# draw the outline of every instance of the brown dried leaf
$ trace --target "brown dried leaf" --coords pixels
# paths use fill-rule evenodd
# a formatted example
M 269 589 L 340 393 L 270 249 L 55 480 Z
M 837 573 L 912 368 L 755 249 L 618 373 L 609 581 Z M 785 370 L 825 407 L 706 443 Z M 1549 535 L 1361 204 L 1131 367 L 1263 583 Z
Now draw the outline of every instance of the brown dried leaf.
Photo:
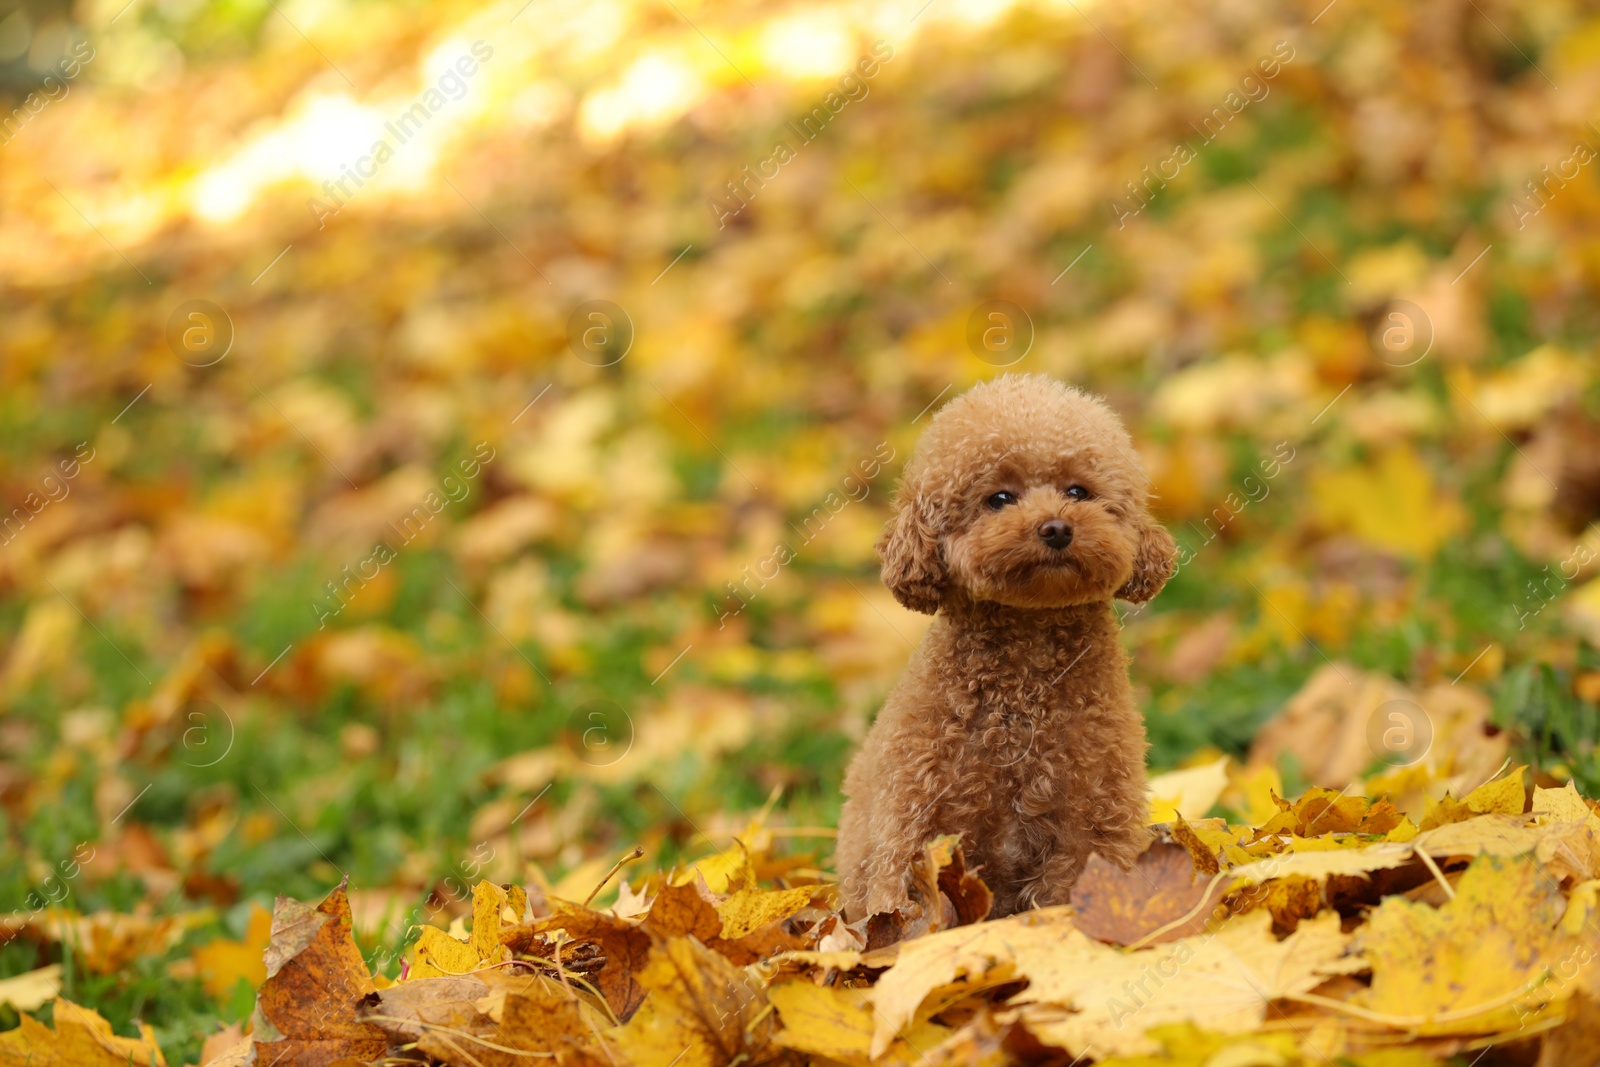
M 428 978 L 404 982 L 368 997 L 362 1015 L 382 1027 L 396 1045 L 414 1043 L 419 1050 L 454 1067 L 525 1067 L 532 1055 L 564 1064 L 585 1059 L 582 1052 L 608 1022 L 574 992 L 554 980 L 535 974 L 511 974 L 487 969 L 469 976 Z
M 706 900 L 694 882 L 686 884 L 664 886 L 656 897 L 644 921 L 645 927 L 662 936 L 693 936 L 704 943 L 719 935 L 722 929 L 723 922 L 715 906 Z
M 32 920 L 30 928 L 48 940 L 71 943 L 82 966 L 97 974 L 111 975 L 126 970 L 138 959 L 163 955 L 181 940 L 186 929 L 197 922 L 200 916 L 164 916 L 103 912 L 87 915 L 77 915 L 58 909 L 51 909 L 46 914 Z
M 476 975 L 414 978 L 369 994 L 358 1008 L 357 1015 L 381 1029 L 394 1045 L 417 1042 L 433 1025 L 466 1029 L 480 1013 L 473 1003 L 489 992 L 489 986 Z
M 780 923 L 775 922 L 761 929 L 736 939 L 715 938 L 706 944 L 737 966 L 745 966 L 781 953 L 807 949 L 807 940 L 785 931 Z
M 1171 833 L 1174 840 L 1188 851 L 1198 873 L 1208 876 L 1217 874 L 1221 868 L 1217 856 L 1195 831 L 1193 827 L 1179 815 L 1172 826 Z
M 1150 943 L 1161 943 L 1186 937 L 1204 928 L 1222 894 L 1220 885 L 1197 873 L 1189 851 L 1178 843 L 1157 841 L 1138 857 L 1133 868 L 1125 872 L 1097 854 L 1092 854 L 1071 894 L 1078 929 L 1097 940 L 1124 946 L 1138 942 L 1171 923 L 1188 918 L 1153 938 Z
M 881 948 L 936 931 L 981 921 L 986 918 L 993 903 L 993 894 L 976 873 L 968 871 L 958 837 L 946 835 L 929 842 L 911 868 L 910 904 L 893 912 L 871 916 L 867 921 L 865 939 L 869 949 Z
M 1294 932 L 1301 920 L 1316 915 L 1323 905 L 1323 884 L 1318 878 L 1301 875 L 1291 875 L 1266 882 L 1264 889 L 1256 886 L 1253 901 L 1257 906 L 1264 906 L 1272 916 L 1274 933 L 1280 935 Z
M 1327 665 L 1316 671 L 1280 712 L 1259 729 L 1249 751 L 1249 767 L 1281 766 L 1285 757 L 1292 757 L 1308 780 L 1323 786 L 1343 787 L 1353 781 L 1373 757 L 1367 738 L 1367 723 L 1374 712 L 1386 702 L 1410 697 L 1409 692 L 1390 677 L 1347 664 Z
M 344 881 L 317 908 L 280 896 L 274 906 L 271 941 L 266 952 L 267 977 L 258 994 L 253 1030 L 257 1060 L 263 1063 L 281 1062 L 315 1067 L 374 1059 L 384 1053 L 388 1043 L 381 1029 L 357 1018 L 357 1005 L 376 988 L 351 934 L 351 915 Z
M 575 941 L 596 945 L 604 960 L 595 975 L 594 982 L 619 1020 L 627 1021 L 645 998 L 645 990 L 636 978 L 649 957 L 651 934 L 636 924 L 605 913 L 557 900 L 551 902 L 553 913 L 533 922 L 505 928 L 501 934 L 502 943 L 516 953 L 526 953 L 548 958 L 550 953 L 546 936 L 562 929 Z
M 1404 813 L 1399 810 L 1389 798 L 1385 796 L 1372 803 L 1356 827 L 1356 832 L 1360 834 L 1385 835 L 1401 825 L 1405 818 Z
M 925 870 L 932 874 L 932 881 L 938 892 L 950 906 L 953 916 L 941 914 L 944 921 L 938 928 L 967 925 L 982 921 L 988 916 L 993 904 L 993 894 L 977 874 L 967 869 L 964 855 L 957 838 L 946 836 L 929 843 L 925 849 L 926 865 Z

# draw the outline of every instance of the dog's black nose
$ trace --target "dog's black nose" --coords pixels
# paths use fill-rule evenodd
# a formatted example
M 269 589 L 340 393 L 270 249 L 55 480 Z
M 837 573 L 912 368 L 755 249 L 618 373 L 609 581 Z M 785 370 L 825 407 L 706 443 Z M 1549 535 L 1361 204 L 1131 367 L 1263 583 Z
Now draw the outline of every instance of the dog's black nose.
M 1062 549 L 1069 545 L 1072 539 L 1072 531 L 1066 522 L 1059 519 L 1051 519 L 1041 524 L 1037 531 L 1042 540 L 1053 549 Z

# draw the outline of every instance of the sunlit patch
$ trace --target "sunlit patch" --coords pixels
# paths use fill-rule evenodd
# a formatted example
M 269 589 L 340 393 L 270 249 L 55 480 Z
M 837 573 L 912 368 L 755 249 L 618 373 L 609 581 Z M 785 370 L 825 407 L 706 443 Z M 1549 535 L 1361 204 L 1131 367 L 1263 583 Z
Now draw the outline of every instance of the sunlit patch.
M 257 133 L 189 183 L 185 195 L 195 216 L 220 224 L 239 218 L 272 186 L 301 179 L 341 206 L 370 184 L 393 191 L 425 189 L 435 181 L 434 169 L 455 132 L 465 123 L 480 121 L 499 103 L 519 122 L 536 128 L 559 120 L 572 105 L 573 93 L 558 79 L 530 82 L 529 74 L 555 40 L 566 62 L 614 52 L 615 42 L 635 16 L 627 4 L 610 0 L 535 0 L 519 17 L 539 33 L 509 37 L 494 45 L 505 54 L 488 62 L 468 62 L 480 43 L 464 25 L 438 41 L 415 63 L 420 95 L 365 102 L 344 93 L 311 93 L 281 121 Z M 860 35 L 887 36 L 891 25 L 903 31 L 910 16 L 925 11 L 917 21 L 985 24 L 1002 15 L 1016 0 L 944 0 L 932 11 L 917 0 L 892 0 L 868 15 L 835 7 L 790 11 L 753 28 L 748 53 L 727 47 L 756 70 L 785 79 L 831 78 L 850 68 L 861 47 Z M 577 109 L 580 132 L 591 141 L 607 141 L 632 128 L 658 128 L 679 118 L 709 92 L 723 60 L 703 57 L 680 42 L 638 55 L 615 80 L 589 92 Z M 402 121 L 430 91 L 435 96 L 428 119 L 413 130 Z M 488 69 L 494 70 L 496 86 L 487 85 Z
M 363 104 L 344 93 L 312 95 L 278 126 L 258 134 L 221 163 L 198 176 L 189 190 L 194 213 L 210 222 L 226 222 L 238 217 L 271 185 L 301 177 L 341 205 L 370 183 L 408 189 L 426 188 L 448 137 L 483 108 L 485 92 L 473 93 L 474 81 L 482 78 L 483 59 L 463 41 L 447 40 L 418 65 L 423 89 L 416 95 Z
M 191 193 L 191 204 L 195 214 L 209 222 L 229 222 L 243 214 L 253 200 L 255 188 L 250 176 L 236 165 L 225 165 L 208 170 L 195 180 Z
M 496 68 L 495 57 L 481 63 L 473 54 L 473 40 L 457 35 L 444 39 L 422 59 L 418 67 L 419 81 L 423 86 L 439 86 L 451 101 L 447 110 L 439 116 L 454 125 L 487 112 L 490 102 L 490 94 L 482 90 L 481 85 Z
M 241 215 L 268 186 L 298 175 L 316 184 L 338 177 L 342 168 L 350 162 L 354 146 L 369 144 L 383 127 L 382 112 L 359 104 L 344 94 L 313 96 L 296 115 L 247 142 L 225 161 L 196 177 L 190 196 L 196 214 L 212 222 L 227 222 Z
M 792 77 L 828 77 L 849 67 L 853 57 L 852 39 L 843 20 L 832 10 L 799 12 L 770 22 L 761 34 L 760 53 L 767 66 L 780 73 Z
M 652 127 L 662 125 L 680 116 L 704 93 L 706 86 L 695 70 L 679 58 L 658 52 L 652 52 L 641 57 L 632 64 L 615 86 L 592 93 L 582 104 L 580 120 L 584 133 L 604 141 L 633 126 Z
M 283 131 L 290 138 L 299 172 L 316 181 L 336 176 L 350 160 L 355 149 L 369 144 L 380 134 L 384 121 L 381 111 L 359 104 L 343 94 L 312 98 L 301 117 Z

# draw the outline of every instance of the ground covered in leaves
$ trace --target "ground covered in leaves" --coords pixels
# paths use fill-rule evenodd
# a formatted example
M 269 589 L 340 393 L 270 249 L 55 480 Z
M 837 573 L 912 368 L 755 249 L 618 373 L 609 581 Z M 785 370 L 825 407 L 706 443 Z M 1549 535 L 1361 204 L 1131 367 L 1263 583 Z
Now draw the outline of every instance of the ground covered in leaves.
M 316 905 L 280 896 L 272 912 L 262 983 L 247 1037 L 236 1025 L 207 1038 L 201 1061 L 207 1065 L 416 1063 L 474 1067 L 542 1061 L 573 1065 L 981 1064 L 1093 1062 L 1122 1065 L 1406 1067 L 1471 1053 L 1473 1063 L 1563 1066 L 1591 1062 L 1600 1028 L 1600 816 L 1575 787 L 1526 789 L 1520 766 L 1458 798 L 1445 794 L 1414 821 L 1391 803 L 1318 788 L 1291 803 L 1267 792 L 1277 813 L 1255 828 L 1209 817 L 1158 825 L 1153 843 L 1128 872 L 1094 857 L 1067 905 L 987 920 L 992 895 L 949 837 L 931 843 L 913 873 L 913 905 L 848 926 L 837 910 L 837 887 L 805 877 L 771 854 L 772 832 L 755 820 L 722 853 L 627 884 L 610 908 L 483 881 L 472 887 L 471 916 L 446 929 L 424 925 L 396 980 L 372 972 L 357 943 L 345 884 Z M 150 1033 L 123 1039 L 91 1010 L 57 999 L 52 1030 L 30 1019 L 0 1038 L 0 1062 L 108 1067 L 165 1062 Z M 1184 805 L 1210 806 L 1193 788 Z
M 1588 877 L 1531 793 L 1513 853 L 1447 854 L 1367 824 L 1251 839 L 1205 820 L 1264 829 L 1312 786 L 1388 800 L 1425 834 L 1471 824 L 1450 804 L 1528 764 L 1524 786 L 1600 796 L 1600 339 L 1597 175 L 1600 21 L 1593 4 L 1529 0 L 1297 3 L 879 0 L 873 3 L 377 0 L 32 0 L 0 16 L 0 133 L 0 1053 L 48 1063 L 41 1032 L 185 1064 L 227 1025 L 246 1026 L 299 943 L 345 927 L 314 908 L 344 880 L 351 935 L 374 986 L 419 983 L 442 935 L 492 950 L 475 885 L 509 886 L 502 928 L 541 923 L 551 938 L 506 946 L 557 985 L 526 995 L 491 983 L 530 976 L 508 960 L 451 1027 L 481 1039 L 534 1002 L 621 1063 L 648 1026 L 675 1027 L 733 987 L 753 1056 L 797 1040 L 804 1012 L 871 1043 L 999 1042 L 1019 1057 L 1117 1032 L 1089 1056 L 1187 1054 L 1258 1017 L 1263 1063 L 1347 1047 L 1357 1056 L 1533 1057 L 1586 1003 L 1547 981 L 1525 1029 L 1483 1007 L 1561 966 Z M 1154 820 L 1187 823 L 1224 873 L 1316 841 L 1360 871 L 1277 877 L 1160 988 L 1167 941 L 1124 952 L 1145 919 L 1081 908 L 1052 973 L 1015 919 L 1017 962 L 989 943 L 884 1031 L 866 996 L 933 930 L 892 949 L 853 944 L 819 889 L 777 927 L 729 925 L 730 904 L 828 884 L 841 770 L 926 624 L 881 589 L 872 550 L 894 481 L 931 406 L 1004 368 L 1051 373 L 1101 393 L 1126 417 L 1183 557 L 1179 574 L 1122 632 L 1159 771 Z M 1167 1013 L 1159 994 L 1216 973 L 1223 945 L 1266 972 L 1312 899 L 1329 907 L 1295 926 L 1311 970 L 1261 984 L 1221 977 L 1201 1019 Z M 1429 990 L 1361 936 L 1439 946 L 1436 971 L 1460 995 L 1431 1032 Z M 698 863 L 717 918 L 639 920 Z M 367 180 L 366 147 L 417 105 L 431 117 Z M 330 1031 L 398 1048 L 424 1039 L 331 1007 Z M 631 1017 L 601 982 L 660 990 L 670 969 L 685 980 Z M 645 852 L 601 893 L 602 918 L 572 909 L 634 847 Z M 756 882 L 704 867 L 741 840 Z M 1471 902 L 1486 894 L 1508 931 L 1479 937 Z M 627 331 L 593 334 L 595 300 L 626 313 Z M 1182 882 L 1171 847 L 1150 857 L 1152 882 Z M 1077 969 L 1117 979 L 1085 1000 Z

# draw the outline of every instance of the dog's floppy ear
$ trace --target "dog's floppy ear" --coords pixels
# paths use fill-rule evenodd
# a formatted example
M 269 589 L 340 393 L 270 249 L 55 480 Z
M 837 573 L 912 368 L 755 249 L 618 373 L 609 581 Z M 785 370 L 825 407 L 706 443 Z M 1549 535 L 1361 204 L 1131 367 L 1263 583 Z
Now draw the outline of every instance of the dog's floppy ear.
M 1138 522 L 1138 541 L 1135 549 L 1133 571 L 1127 582 L 1117 591 L 1116 596 L 1121 599 L 1140 603 L 1151 600 L 1161 589 L 1177 570 L 1177 549 L 1174 540 L 1165 528 L 1147 516 L 1141 515 Z
M 924 515 L 924 503 L 918 496 L 901 491 L 896 500 L 896 511 L 877 543 L 876 550 L 882 562 L 881 578 L 896 600 L 909 609 L 927 614 L 935 614 L 943 599 L 947 580 L 947 572 L 935 532 Z

